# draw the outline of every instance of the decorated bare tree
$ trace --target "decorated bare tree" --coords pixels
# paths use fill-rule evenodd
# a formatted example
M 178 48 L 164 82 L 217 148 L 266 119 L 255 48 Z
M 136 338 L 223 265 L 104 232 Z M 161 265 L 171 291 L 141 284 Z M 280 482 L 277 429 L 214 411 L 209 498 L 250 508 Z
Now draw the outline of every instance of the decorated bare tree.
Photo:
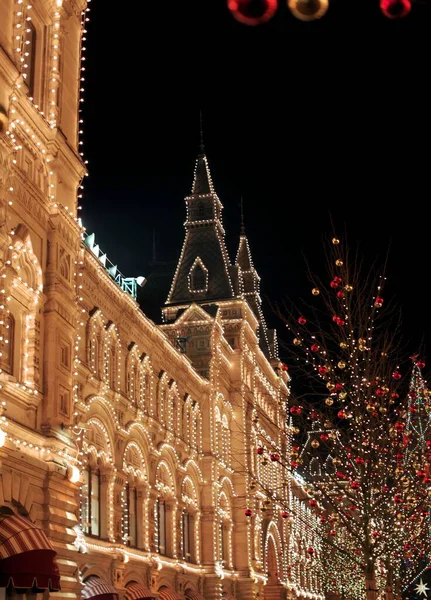
M 290 346 L 298 368 L 307 375 L 302 384 L 302 393 L 290 405 L 290 412 L 298 429 L 297 441 L 293 447 L 290 467 L 304 475 L 311 498 L 309 502 L 319 510 L 326 531 L 329 580 L 343 576 L 352 589 L 355 581 L 362 581 L 361 597 L 374 600 L 381 594 L 401 593 L 421 569 L 430 549 L 430 503 L 431 486 L 430 469 L 431 453 L 430 398 L 421 374 L 424 364 L 418 356 L 402 358 L 399 322 L 385 295 L 385 277 L 383 273 L 364 272 L 357 259 L 351 261 L 348 250 L 334 237 L 328 251 L 328 273 L 321 281 L 310 271 L 310 299 L 301 308 L 280 304 L 274 308 L 291 332 Z M 358 595 L 351 589 L 346 598 Z

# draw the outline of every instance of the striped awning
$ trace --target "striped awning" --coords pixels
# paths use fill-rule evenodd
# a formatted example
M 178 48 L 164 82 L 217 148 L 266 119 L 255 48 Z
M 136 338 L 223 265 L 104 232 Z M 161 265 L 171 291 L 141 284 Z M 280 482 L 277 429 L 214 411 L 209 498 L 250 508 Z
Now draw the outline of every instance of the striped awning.
M 60 591 L 60 573 L 55 559 L 56 552 L 44 532 L 22 516 L 13 514 L 0 514 L 0 587 L 7 587 L 10 583 L 14 588 L 25 589 L 36 588 L 42 590 L 48 589 L 52 591 Z
M 83 600 L 87 600 L 91 598 L 93 600 L 118 600 L 119 596 L 118 591 L 109 583 L 103 579 L 98 577 L 92 576 L 84 583 L 84 587 L 81 594 Z
M 126 588 L 126 594 L 127 600 L 136 600 L 151 599 L 156 600 L 158 595 L 150 590 L 142 584 L 134 583 L 129 583 Z
M 204 600 L 203 596 L 199 594 L 199 593 L 189 589 L 187 591 L 186 589 L 185 595 L 187 600 Z
M 181 596 L 174 590 L 172 588 L 164 587 L 159 590 L 159 596 L 160 600 L 183 600 Z

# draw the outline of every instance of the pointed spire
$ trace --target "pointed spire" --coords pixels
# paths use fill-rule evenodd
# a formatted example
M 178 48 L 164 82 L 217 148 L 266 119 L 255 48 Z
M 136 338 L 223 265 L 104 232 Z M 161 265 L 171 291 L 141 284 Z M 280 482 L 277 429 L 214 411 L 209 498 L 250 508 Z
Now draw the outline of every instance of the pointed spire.
M 200 110 L 200 136 L 199 153 L 196 161 L 193 184 L 191 194 L 210 194 L 215 193 L 205 151 L 203 139 L 203 121 L 202 110 Z
M 241 197 L 240 205 L 241 211 L 241 222 L 240 235 L 243 236 L 245 235 L 244 216 L 243 207 L 243 197 Z

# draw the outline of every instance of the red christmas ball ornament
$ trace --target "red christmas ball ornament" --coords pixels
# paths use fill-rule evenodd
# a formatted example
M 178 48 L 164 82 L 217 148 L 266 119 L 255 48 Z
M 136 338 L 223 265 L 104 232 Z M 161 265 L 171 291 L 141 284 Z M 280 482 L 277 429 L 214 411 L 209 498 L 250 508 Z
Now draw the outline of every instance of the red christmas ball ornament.
M 384 390 L 379 388 L 379 389 L 376 390 L 376 395 L 380 397 L 385 395 L 385 391 Z
M 262 447 L 258 447 L 256 450 L 256 451 L 258 455 L 262 455 L 264 452 L 264 448 Z
M 335 289 L 339 287 L 339 283 L 337 281 L 333 280 L 330 282 L 330 286 Z
M 354 489 L 359 489 L 360 486 L 358 482 L 354 481 L 351 484 L 351 488 Z
M 422 369 L 423 368 L 424 368 L 426 363 L 423 361 L 418 361 L 417 364 L 418 367 Z
M 337 323 L 340 318 L 339 316 L 335 315 L 332 318 L 333 322 Z
M 402 501 L 403 501 L 401 496 L 395 495 L 393 501 L 394 499 L 394 502 L 398 504 L 402 503 Z
M 252 513 L 251 509 L 248 508 L 247 510 L 246 508 L 244 512 L 245 516 L 249 517 L 253 514 Z
M 330 530 L 329 535 L 334 536 L 336 535 L 336 531 L 334 530 Z
M 412 5 L 410 0 L 380 0 L 380 8 L 382 12 L 386 17 L 391 18 L 401 18 L 407 16 L 411 10 Z
M 281 365 L 281 370 L 284 371 L 288 371 L 288 366 L 284 364 Z
M 258 25 L 269 21 L 274 15 L 278 7 L 278 0 L 228 0 L 227 5 L 235 19 L 244 24 L 252 26 Z
M 338 391 L 342 390 L 344 386 L 344 384 L 342 383 L 336 383 L 335 385 L 335 389 Z
M 340 291 L 337 292 L 337 296 L 340 300 L 341 299 L 345 297 L 345 293 L 344 292 L 340 290 Z
M 297 406 L 292 406 L 290 409 L 290 413 L 293 415 L 300 415 L 302 411 L 301 407 Z
M 277 454 L 271 454 L 270 456 L 270 460 L 274 462 L 278 462 L 280 460 L 280 456 Z
M 394 426 L 394 429 L 397 431 L 403 431 L 405 426 L 404 423 L 398 422 L 396 422 Z
M 402 376 L 400 372 L 398 371 L 394 371 L 392 375 L 392 378 L 395 380 L 400 380 Z
M 319 350 L 319 345 L 317 344 L 313 344 L 310 346 L 310 350 L 313 352 L 318 352 Z
M 310 413 L 310 418 L 314 420 L 316 420 L 320 418 L 320 415 L 318 411 L 314 410 L 313 409 Z
M 307 550 L 307 552 L 310 556 L 314 554 L 314 549 L 311 547 L 310 546 Z
M 339 410 L 337 414 L 340 419 L 342 419 L 346 418 L 346 412 L 343 410 Z
M 382 297 L 376 297 L 375 300 L 374 304 L 376 308 L 380 308 L 383 304 L 384 300 Z
M 284 518 L 284 519 L 289 517 L 289 513 L 286 511 L 282 511 L 281 513 L 281 517 Z
M 364 458 L 362 457 L 358 457 L 355 459 L 355 463 L 358 464 L 364 464 L 365 462 Z
M 399 394 L 395 392 L 391 394 L 391 398 L 394 400 L 398 399 L 399 398 Z
M 341 327 L 345 325 L 345 321 L 343 319 L 339 318 L 337 321 L 337 325 L 339 325 Z
M 299 463 L 295 461 L 291 461 L 291 463 L 290 464 L 292 469 L 297 469 L 299 465 Z
M 327 372 L 327 368 L 323 366 L 319 366 L 318 369 L 319 374 L 321 375 L 325 375 Z
M 320 435 L 320 439 L 323 441 L 327 441 L 329 439 L 329 435 L 325 433 L 323 433 Z
M 317 505 L 317 501 L 313 499 L 312 498 L 309 502 L 309 506 L 312 507 L 316 507 Z
M 307 319 L 302 316 L 301 315 L 298 319 L 298 323 L 301 325 L 302 325 L 306 324 L 307 320 Z

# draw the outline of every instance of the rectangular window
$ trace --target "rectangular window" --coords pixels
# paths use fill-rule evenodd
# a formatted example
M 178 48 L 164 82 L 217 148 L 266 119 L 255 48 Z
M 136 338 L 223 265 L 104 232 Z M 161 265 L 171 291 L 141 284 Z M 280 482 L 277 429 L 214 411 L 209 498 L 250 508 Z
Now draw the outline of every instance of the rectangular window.
M 163 555 L 167 554 L 166 553 L 166 504 L 162 501 L 158 500 L 157 504 L 158 512 L 158 552 Z
M 183 530 L 183 557 L 186 561 L 191 562 L 190 539 L 190 518 L 187 512 L 183 514 L 183 524 L 182 522 Z
M 30 98 L 33 98 L 35 86 L 35 70 L 36 48 L 36 30 L 34 24 L 30 21 L 26 21 L 26 30 L 24 40 L 24 65 L 25 65 L 23 73 L 27 85 Z
M 127 487 L 128 511 L 128 545 L 133 547 L 137 547 L 137 490 L 128 484 Z
M 89 534 L 90 532 L 90 522 L 89 485 L 90 484 L 89 477 L 89 471 L 85 470 L 82 475 L 83 479 L 82 492 L 81 508 L 81 512 L 82 526 L 84 533 Z
M 71 367 L 70 366 L 70 347 L 69 345 L 65 343 L 61 343 L 60 350 L 60 359 L 61 365 L 67 368 Z
M 70 408 L 69 391 L 64 388 L 60 385 L 59 398 L 59 412 L 65 416 L 69 416 Z
M 100 534 L 99 523 L 100 525 L 100 481 L 99 474 L 95 472 L 91 472 L 91 477 L 91 534 L 95 536 L 99 536 Z

